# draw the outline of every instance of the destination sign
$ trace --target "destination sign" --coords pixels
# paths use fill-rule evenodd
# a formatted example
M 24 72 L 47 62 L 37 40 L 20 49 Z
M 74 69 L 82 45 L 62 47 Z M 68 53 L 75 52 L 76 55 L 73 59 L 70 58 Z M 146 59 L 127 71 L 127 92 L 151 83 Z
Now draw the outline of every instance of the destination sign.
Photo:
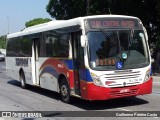
M 106 19 L 108 18 L 104 19 L 100 18 L 101 19 L 89 19 L 88 21 L 90 28 L 132 28 L 139 27 L 138 20 L 132 19 Z

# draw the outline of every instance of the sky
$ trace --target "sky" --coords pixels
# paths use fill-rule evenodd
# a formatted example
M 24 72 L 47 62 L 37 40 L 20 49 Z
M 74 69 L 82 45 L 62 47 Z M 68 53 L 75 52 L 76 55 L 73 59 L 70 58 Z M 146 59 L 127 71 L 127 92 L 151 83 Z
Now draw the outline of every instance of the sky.
M 18 32 L 25 28 L 25 23 L 36 18 L 49 18 L 53 20 L 49 14 L 48 14 L 46 10 L 46 6 L 49 2 L 49 0 L 0 0 L 0 36 L 8 34 L 8 30 L 10 34 L 11 33 Z

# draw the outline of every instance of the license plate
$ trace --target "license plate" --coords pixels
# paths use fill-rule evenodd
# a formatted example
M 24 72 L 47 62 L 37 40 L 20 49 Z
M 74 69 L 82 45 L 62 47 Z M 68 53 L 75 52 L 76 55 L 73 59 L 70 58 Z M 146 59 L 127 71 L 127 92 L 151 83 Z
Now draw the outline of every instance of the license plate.
M 129 82 L 132 83 L 137 82 L 141 82 L 143 80 L 141 79 L 137 79 L 139 78 L 135 79 L 130 79 Z

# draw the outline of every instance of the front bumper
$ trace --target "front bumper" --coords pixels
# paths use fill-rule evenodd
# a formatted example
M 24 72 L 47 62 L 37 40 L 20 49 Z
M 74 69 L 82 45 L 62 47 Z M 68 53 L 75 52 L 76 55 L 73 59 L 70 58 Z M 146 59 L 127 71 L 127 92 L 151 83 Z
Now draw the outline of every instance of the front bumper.
M 82 82 L 81 80 L 81 96 L 83 99 L 90 100 L 104 100 L 118 98 L 133 96 L 143 95 L 146 94 L 150 94 L 152 91 L 152 77 L 149 78 L 151 79 L 146 82 L 142 84 L 133 86 L 126 87 L 110 88 L 100 87 L 93 84 L 95 83 L 90 83 Z

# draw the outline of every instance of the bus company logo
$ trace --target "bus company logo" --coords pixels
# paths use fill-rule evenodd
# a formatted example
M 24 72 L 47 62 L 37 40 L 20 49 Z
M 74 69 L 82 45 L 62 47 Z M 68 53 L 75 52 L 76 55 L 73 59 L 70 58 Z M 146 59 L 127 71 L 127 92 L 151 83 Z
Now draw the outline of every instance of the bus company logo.
M 21 66 L 28 67 L 28 60 L 30 59 L 26 58 L 17 58 L 15 59 L 16 65 L 17 66 Z
M 120 93 L 126 93 L 130 91 L 129 89 L 124 89 L 120 90 Z

